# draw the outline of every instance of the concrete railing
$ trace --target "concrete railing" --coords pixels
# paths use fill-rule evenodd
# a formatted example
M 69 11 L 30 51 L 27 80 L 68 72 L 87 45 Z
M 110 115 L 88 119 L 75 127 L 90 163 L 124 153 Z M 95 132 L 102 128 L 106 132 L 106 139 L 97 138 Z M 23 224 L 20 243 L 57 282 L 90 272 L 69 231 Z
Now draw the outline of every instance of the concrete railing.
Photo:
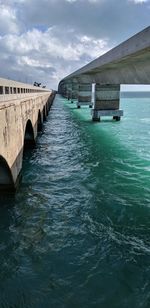
M 0 191 L 8 191 L 6 190 L 14 191 L 17 187 L 21 178 L 22 163 L 23 159 L 24 152 L 27 147 L 34 147 L 35 145 L 36 139 L 38 132 L 42 130 L 42 126 L 44 121 L 45 121 L 54 99 L 56 93 L 55 91 L 32 86 L 33 85 L 24 84 L 0 78 L 0 85 L 1 89 L 0 100 L 0 166 Z
M 26 98 L 27 98 L 27 99 L 31 97 L 42 96 L 44 94 L 50 93 L 49 94 L 53 91 L 51 90 L 48 91 L 46 93 L 46 90 L 43 94 L 43 92 L 35 92 L 34 94 L 34 92 L 19 94 L 10 94 L 0 95 L 0 103 L 5 102 L 5 103 L 11 101 L 18 100 L 18 99 L 20 100 Z
M 33 96 L 39 95 L 40 93 L 51 92 L 51 90 L 44 88 L 39 87 L 28 84 L 18 82 L 11 80 L 0 78 L 0 102 L 5 102 L 7 101 L 19 99 L 28 97 Z

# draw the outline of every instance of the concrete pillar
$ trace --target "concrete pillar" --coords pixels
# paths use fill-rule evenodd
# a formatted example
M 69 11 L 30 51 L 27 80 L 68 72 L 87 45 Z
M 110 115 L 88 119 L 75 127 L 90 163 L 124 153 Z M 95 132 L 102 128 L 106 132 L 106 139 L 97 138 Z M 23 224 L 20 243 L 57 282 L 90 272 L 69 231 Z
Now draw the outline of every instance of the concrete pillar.
M 66 97 L 69 101 L 71 98 L 72 88 L 72 84 L 70 82 L 66 84 Z
M 71 99 L 71 103 L 72 103 L 78 99 L 78 90 L 79 86 L 77 82 L 76 83 L 72 83 Z
M 91 103 L 92 97 L 92 84 L 90 83 L 80 83 L 79 86 L 78 95 L 77 108 L 81 108 L 80 107 L 85 105 L 86 106 L 92 107 L 92 101 Z
M 120 102 L 120 85 L 105 85 L 95 84 L 95 99 L 92 112 L 92 120 L 95 121 L 100 121 L 101 116 L 111 116 L 117 121 L 119 121 L 121 116 L 123 116 L 123 111 L 121 110 L 119 110 Z
M 59 93 L 64 97 L 66 97 L 66 87 L 65 83 L 62 83 L 60 87 L 59 88 Z
M 68 98 L 67 86 L 66 82 L 63 86 L 63 89 L 61 93 L 63 96 L 63 97 Z
M 64 97 L 68 99 L 70 96 L 70 84 L 69 84 L 66 82 L 65 82 L 62 84 L 61 85 L 59 89 L 59 93 Z
M 68 95 L 67 92 L 68 94 L 67 89 L 67 85 L 65 83 L 64 90 L 64 97 L 67 98 L 68 96 Z

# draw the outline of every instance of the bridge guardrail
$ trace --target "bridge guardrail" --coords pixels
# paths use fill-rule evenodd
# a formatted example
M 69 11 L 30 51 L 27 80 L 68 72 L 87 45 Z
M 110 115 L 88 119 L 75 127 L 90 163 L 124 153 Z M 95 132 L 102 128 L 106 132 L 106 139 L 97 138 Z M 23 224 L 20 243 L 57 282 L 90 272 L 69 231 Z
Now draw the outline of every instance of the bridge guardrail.
M 0 78 L 0 102 L 5 102 L 11 100 L 19 99 L 37 95 L 46 93 L 50 93 L 53 91 L 46 88 L 43 88 L 31 85 L 32 84 L 27 84 L 6 79 L 2 78 Z

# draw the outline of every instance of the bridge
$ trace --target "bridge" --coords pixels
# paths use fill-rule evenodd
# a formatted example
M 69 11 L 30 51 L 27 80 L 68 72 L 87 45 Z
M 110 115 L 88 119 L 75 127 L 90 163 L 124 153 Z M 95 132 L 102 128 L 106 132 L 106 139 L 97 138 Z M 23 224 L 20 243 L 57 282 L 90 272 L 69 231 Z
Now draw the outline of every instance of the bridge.
M 100 116 L 113 116 L 114 119 L 118 121 L 123 114 L 123 111 L 119 109 L 120 105 L 120 85 L 123 84 L 129 85 L 130 84 L 150 84 L 150 27 L 148 27 L 98 58 L 64 78 L 60 81 L 58 89 L 60 94 L 72 101 L 77 101 L 77 107 L 79 108 L 84 105 L 87 105 L 92 108 L 92 117 L 93 121 L 100 121 Z
M 93 121 L 99 121 L 102 116 L 112 116 L 114 120 L 119 121 L 124 112 L 120 108 L 120 84 L 150 84 L 150 26 L 100 57 L 61 80 L 58 89 L 61 94 L 72 102 L 77 101 L 77 107 L 79 108 L 85 104 L 92 108 L 92 117 Z M 34 147 L 38 132 L 42 129 L 42 125 L 47 116 L 55 96 L 55 91 L 50 90 L 10 80 L 0 78 L 0 123 L 1 127 L 0 132 L 0 190 L 10 190 L 15 191 L 21 177 L 22 164 L 24 151 L 28 147 Z
M 21 178 L 21 174 L 23 157 L 24 152 L 27 147 L 34 147 L 35 145 L 36 139 L 38 132 L 42 130 L 42 125 L 44 121 L 45 121 L 53 101 L 55 94 L 55 92 L 51 90 L 45 89 L 27 84 L 5 79 L 0 78 L 0 126 L 1 124 L 0 134 L 0 190 L 4 190 L 15 191 Z

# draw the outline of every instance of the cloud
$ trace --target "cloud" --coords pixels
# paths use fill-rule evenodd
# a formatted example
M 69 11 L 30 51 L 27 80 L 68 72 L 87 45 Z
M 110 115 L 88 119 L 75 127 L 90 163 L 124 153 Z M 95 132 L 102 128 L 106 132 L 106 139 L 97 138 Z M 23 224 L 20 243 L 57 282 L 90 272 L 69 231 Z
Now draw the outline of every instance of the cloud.
M 89 62 L 106 51 L 149 25 L 149 11 L 147 8 L 149 0 L 126 0 L 124 1 L 116 0 L 37 0 L 0 0 L 0 54 L 1 76 L 16 79 L 21 79 L 21 81 L 38 81 L 56 88 L 60 79 Z M 144 5 L 134 5 L 140 3 Z
M 4 49 L 12 54 L 20 56 L 25 55 L 32 55 L 36 56 L 37 51 L 39 53 L 39 57 L 45 59 L 45 56 L 55 59 L 62 58 L 60 59 L 66 60 L 79 61 L 83 53 L 88 55 L 91 59 L 105 52 L 108 48 L 107 44 L 107 40 L 99 39 L 94 39 L 90 36 L 74 35 L 74 40 L 68 38 L 72 36 L 72 32 L 68 31 L 65 35 L 68 39 L 68 42 L 62 40 L 57 37 L 56 34 L 55 28 L 50 28 L 44 32 L 36 29 L 32 29 L 32 30 L 22 34 L 23 35 L 15 35 L 11 34 L 0 38 L 0 42 L 1 50 Z
M 129 0 L 131 1 L 135 3 L 135 4 L 139 4 L 148 3 L 150 1 L 148 0 Z
M 57 82 L 64 76 L 77 68 L 85 64 L 108 50 L 108 40 L 94 39 L 92 37 L 88 36 L 77 35 L 71 31 L 65 32 L 63 36 L 67 39 L 60 39 L 58 35 L 58 29 L 55 27 L 51 27 L 44 32 L 36 29 L 33 29 L 22 34 L 21 35 L 13 34 L 6 35 L 0 38 L 0 45 L 2 64 L 3 69 L 6 64 L 9 65 L 10 71 L 23 71 L 25 76 L 30 70 L 30 79 L 35 79 L 34 75 L 41 79 L 43 83 L 48 83 L 53 85 Z M 13 56 L 13 62 L 9 61 Z M 75 37 L 71 40 L 72 35 Z
M 65 0 L 65 1 L 70 3 L 79 2 L 77 3 L 81 2 L 85 2 L 88 3 L 86 2 L 93 3 L 97 3 L 101 2 L 98 0 Z M 102 2 L 102 0 L 100 1 Z
M 15 9 L 3 4 L 0 4 L 0 31 L 1 35 L 3 35 L 9 33 L 9 32 L 13 33 L 17 33 L 19 32 L 19 28 L 17 24 L 16 12 Z

